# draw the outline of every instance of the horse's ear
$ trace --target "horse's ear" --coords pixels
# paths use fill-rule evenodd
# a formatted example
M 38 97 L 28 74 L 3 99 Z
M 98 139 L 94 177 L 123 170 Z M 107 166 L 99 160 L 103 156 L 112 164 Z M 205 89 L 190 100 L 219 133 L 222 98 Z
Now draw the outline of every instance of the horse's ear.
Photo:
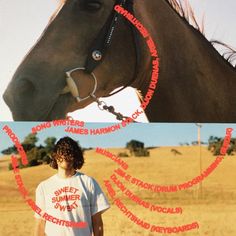
M 59 5 L 66 4 L 64 3 L 68 0 L 57 0 L 57 1 Z
M 52 22 L 60 10 L 64 4 L 65 4 L 66 0 L 57 0 L 58 5 L 52 16 L 50 17 L 49 22 L 50 24 Z

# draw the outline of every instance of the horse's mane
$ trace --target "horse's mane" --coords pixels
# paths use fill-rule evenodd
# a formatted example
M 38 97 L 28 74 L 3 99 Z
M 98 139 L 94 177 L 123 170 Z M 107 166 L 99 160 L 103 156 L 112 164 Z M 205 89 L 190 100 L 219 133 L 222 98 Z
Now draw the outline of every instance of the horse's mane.
M 192 26 L 197 30 L 206 38 L 204 32 L 204 15 L 200 24 L 199 23 L 195 16 L 194 10 L 193 9 L 188 0 L 183 0 L 183 2 L 180 1 L 182 0 L 166 0 L 171 6 L 187 23 Z M 234 68 L 236 68 L 236 50 L 234 49 L 230 46 L 225 43 L 218 40 L 210 40 L 210 43 L 214 46 L 222 46 L 224 50 L 222 54 L 222 56 L 228 63 L 230 65 Z

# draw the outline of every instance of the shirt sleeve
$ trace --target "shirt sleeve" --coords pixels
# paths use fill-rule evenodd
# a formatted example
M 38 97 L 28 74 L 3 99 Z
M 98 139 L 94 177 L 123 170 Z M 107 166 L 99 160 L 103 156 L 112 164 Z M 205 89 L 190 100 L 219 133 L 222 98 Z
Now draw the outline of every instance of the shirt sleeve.
M 94 215 L 99 212 L 104 212 L 108 209 L 110 208 L 109 202 L 108 201 L 105 195 L 101 189 L 98 183 L 93 179 L 92 178 L 91 189 L 91 198 L 90 203 L 91 215 Z
M 36 194 L 36 198 L 35 202 L 38 207 L 43 211 L 45 211 L 45 200 L 44 193 L 42 187 L 42 186 L 40 183 L 36 189 L 35 194 Z M 38 219 L 43 218 L 40 215 L 35 212 L 34 217 Z

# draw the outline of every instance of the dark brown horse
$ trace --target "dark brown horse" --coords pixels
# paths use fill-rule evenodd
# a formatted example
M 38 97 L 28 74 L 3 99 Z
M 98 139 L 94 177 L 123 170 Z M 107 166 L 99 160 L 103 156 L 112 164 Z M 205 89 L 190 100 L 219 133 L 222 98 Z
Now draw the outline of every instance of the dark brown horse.
M 136 16 L 148 30 L 157 44 L 160 60 L 160 69 L 158 89 L 146 110 L 146 115 L 151 122 L 161 121 L 170 122 L 236 122 L 236 71 L 214 48 L 199 31 L 189 25 L 186 19 L 176 12 L 181 9 L 175 0 L 140 0 L 134 2 L 134 11 Z M 67 0 L 51 22 L 38 42 L 25 58 L 19 67 L 4 94 L 4 99 L 12 111 L 14 120 L 48 120 L 64 118 L 67 113 L 84 107 L 94 101 L 92 97 L 79 102 L 70 94 L 61 94 L 66 84 L 66 72 L 77 67 L 84 67 L 91 44 L 97 36 L 113 8 L 114 1 L 108 0 Z M 132 77 L 135 69 L 136 57 L 132 32 L 123 18 L 116 28 L 112 42 L 103 61 L 94 71 L 98 79 L 97 88 L 95 92 L 96 97 L 102 97 L 107 95 L 115 89 L 126 84 Z M 138 89 L 142 95 L 146 94 L 151 74 L 151 57 L 143 40 L 140 45 L 141 66 L 136 77 L 131 86 Z M 94 87 L 94 82 L 90 75 L 82 71 L 77 71 L 72 75 L 75 79 L 81 97 L 89 96 Z

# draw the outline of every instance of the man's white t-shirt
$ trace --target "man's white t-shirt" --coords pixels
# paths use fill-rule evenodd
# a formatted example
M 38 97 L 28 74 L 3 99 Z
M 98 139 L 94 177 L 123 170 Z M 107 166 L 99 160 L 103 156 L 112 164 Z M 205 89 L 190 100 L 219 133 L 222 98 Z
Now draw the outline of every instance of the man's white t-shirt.
M 39 184 L 36 190 L 36 205 L 41 208 L 44 213 L 40 215 L 35 212 L 35 218 L 45 218 L 44 212 L 60 220 L 78 222 L 87 222 L 87 227 L 83 228 L 63 226 L 51 220 L 50 221 L 46 221 L 45 232 L 47 236 L 91 236 L 93 231 L 92 228 L 92 216 L 99 212 L 107 210 L 110 206 L 105 196 L 97 182 L 92 178 L 82 173 L 78 172 L 73 176 L 65 179 L 61 178 L 56 174 Z

